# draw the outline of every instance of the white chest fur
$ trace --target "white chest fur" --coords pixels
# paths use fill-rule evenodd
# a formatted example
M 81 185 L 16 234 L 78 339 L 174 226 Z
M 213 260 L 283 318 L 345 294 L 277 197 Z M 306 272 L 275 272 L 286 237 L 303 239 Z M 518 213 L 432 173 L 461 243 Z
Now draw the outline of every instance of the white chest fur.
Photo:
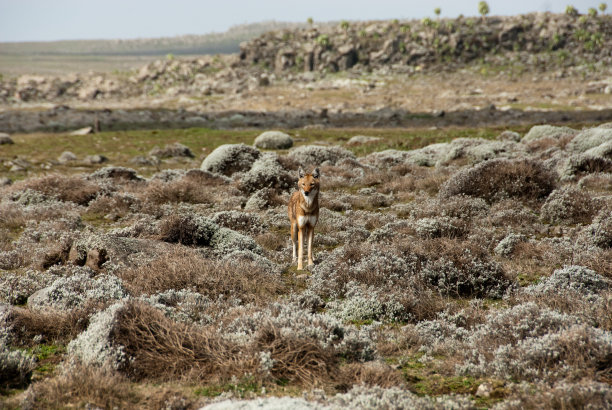
M 305 216 L 298 216 L 298 223 L 299 227 L 302 227 L 306 225 L 311 225 L 309 226 L 314 227 L 316 224 L 318 219 L 317 216 L 313 215 L 309 215 Z
M 308 196 L 304 195 L 304 191 L 302 189 L 301 192 L 302 196 L 306 203 L 306 207 L 311 208 L 317 196 L 318 192 L 317 190 L 311 190 Z

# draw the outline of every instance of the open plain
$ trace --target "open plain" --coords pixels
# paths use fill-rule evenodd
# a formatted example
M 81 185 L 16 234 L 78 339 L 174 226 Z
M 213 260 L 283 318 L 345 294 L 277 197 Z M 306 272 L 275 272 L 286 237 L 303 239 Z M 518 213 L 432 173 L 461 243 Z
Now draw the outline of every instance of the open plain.
M 438 409 L 609 408 L 612 404 L 612 89 L 611 16 L 532 15 L 497 18 L 375 22 L 303 27 L 267 32 L 243 44 L 239 54 L 182 58 L 169 56 L 132 71 L 8 75 L 0 79 L 0 296 L 0 406 L 7 408 L 157 408 L 162 409 L 297 408 L 401 408 Z M 314 267 L 298 271 L 293 263 L 286 204 L 297 187 L 298 168 L 321 170 L 320 214 L 314 237 Z

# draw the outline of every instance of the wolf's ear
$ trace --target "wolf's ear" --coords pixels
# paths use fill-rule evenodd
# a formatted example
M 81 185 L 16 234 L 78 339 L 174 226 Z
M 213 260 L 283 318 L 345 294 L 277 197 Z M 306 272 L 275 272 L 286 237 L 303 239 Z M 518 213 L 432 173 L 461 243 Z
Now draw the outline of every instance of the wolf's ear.
M 312 175 L 313 175 L 314 178 L 318 179 L 320 175 L 320 173 L 319 168 L 315 168 Z
M 303 167 L 299 167 L 298 174 L 298 176 L 300 179 L 304 177 L 305 175 L 305 173 L 303 169 L 301 168 Z

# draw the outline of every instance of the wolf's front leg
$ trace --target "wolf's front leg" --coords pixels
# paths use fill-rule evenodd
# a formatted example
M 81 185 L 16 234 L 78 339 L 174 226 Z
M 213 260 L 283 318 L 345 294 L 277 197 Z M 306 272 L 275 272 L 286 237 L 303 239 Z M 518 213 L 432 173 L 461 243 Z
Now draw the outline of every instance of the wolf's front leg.
M 314 227 L 310 227 L 308 231 L 308 266 L 312 266 L 314 264 L 313 259 L 313 255 L 312 248 L 314 233 Z
M 302 228 L 298 228 L 298 264 L 297 269 L 299 270 L 303 270 L 303 230 Z
M 292 264 L 295 264 L 297 261 L 297 232 L 297 228 L 298 230 L 297 224 L 292 224 L 291 227 L 291 231 L 292 251 Z

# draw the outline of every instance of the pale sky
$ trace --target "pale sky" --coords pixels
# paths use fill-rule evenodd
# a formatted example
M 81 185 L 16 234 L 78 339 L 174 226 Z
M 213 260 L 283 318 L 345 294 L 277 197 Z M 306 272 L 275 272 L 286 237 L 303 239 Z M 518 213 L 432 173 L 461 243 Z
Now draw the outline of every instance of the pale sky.
M 441 7 L 443 17 L 455 17 L 460 14 L 467 16 L 478 15 L 477 8 L 478 0 L 436 0 L 432 1 L 394 0 L 307 0 L 301 1 L 279 0 L 86 0 L 0 0 L 0 42 L 13 41 L 45 41 L 79 39 L 106 39 L 162 37 L 190 34 L 202 34 L 225 31 L 232 25 L 272 20 L 303 22 L 309 17 L 319 21 L 394 19 L 434 17 L 433 8 Z M 586 13 L 589 7 L 597 7 L 601 1 L 539 0 L 490 0 L 491 15 L 506 15 L 542 11 L 563 12 L 569 3 L 582 13 Z M 612 13 L 612 3 L 607 11 Z

